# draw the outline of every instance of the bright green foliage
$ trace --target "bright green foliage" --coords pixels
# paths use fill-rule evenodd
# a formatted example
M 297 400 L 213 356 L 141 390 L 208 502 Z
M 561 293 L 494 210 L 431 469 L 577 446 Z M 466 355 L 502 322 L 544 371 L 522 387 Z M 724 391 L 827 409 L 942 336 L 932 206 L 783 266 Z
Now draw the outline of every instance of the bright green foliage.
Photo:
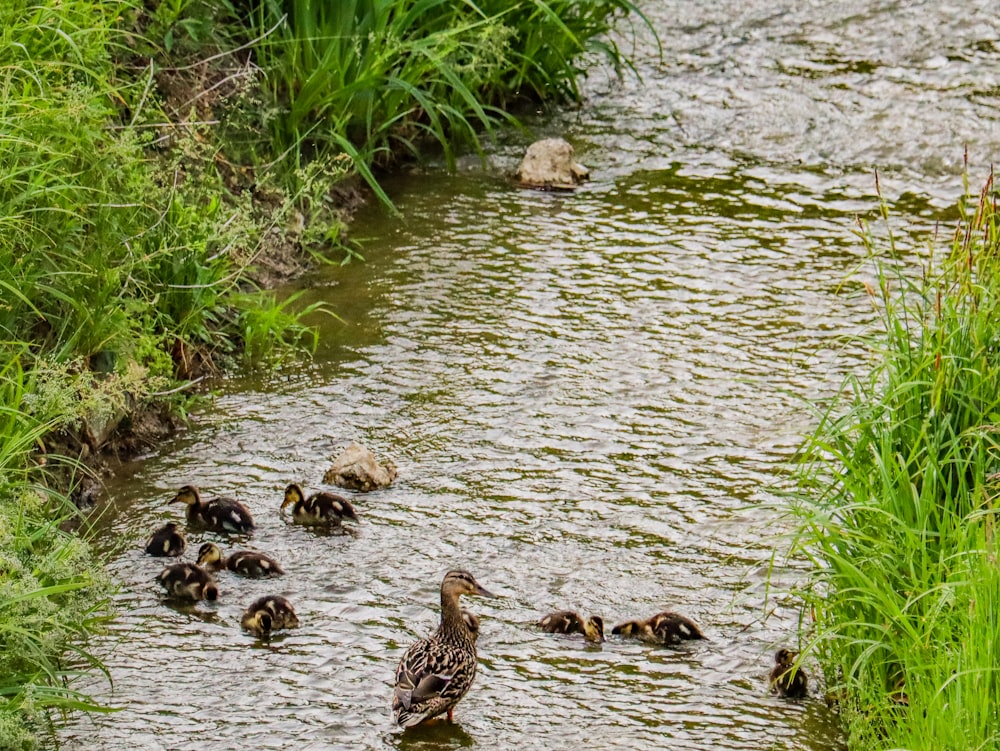
M 78 646 L 87 634 L 99 627 L 110 590 L 108 582 L 91 561 L 88 546 L 78 538 L 61 531 L 59 525 L 72 508 L 64 498 L 41 490 L 42 470 L 27 462 L 28 454 L 52 426 L 31 416 L 21 408 L 32 388 L 15 357 L 0 372 L 0 511 L 0 748 L 33 748 L 35 740 L 25 723 L 44 721 L 40 713 L 49 708 L 72 708 L 98 709 L 65 682 L 83 668 L 99 664 Z
M 1000 438 L 1000 234 L 991 180 L 958 227 L 950 248 L 936 266 L 929 260 L 919 280 L 907 278 L 890 242 L 890 254 L 879 262 L 879 290 L 870 289 L 883 329 L 870 339 L 877 365 L 867 377 L 852 379 L 843 400 L 828 411 L 808 445 L 801 476 L 800 549 L 816 562 L 815 580 L 806 597 L 816 621 L 810 637 L 826 669 L 829 688 L 839 699 L 849 729 L 851 748 L 964 749 L 1000 746 L 1000 608 L 1000 574 L 996 523 Z M 874 253 L 876 241 L 868 234 L 869 249 Z
M 246 294 L 234 299 L 233 291 L 245 291 L 247 270 L 266 227 L 256 224 L 251 208 L 229 195 L 212 167 L 212 158 L 196 137 L 181 140 L 169 156 L 153 161 L 143 131 L 121 126 L 115 103 L 121 100 L 109 53 L 121 50 L 124 37 L 113 29 L 129 6 L 113 3 L 55 2 L 31 9 L 3 6 L 0 18 L 0 172 L 0 339 L 38 343 L 62 360 L 110 350 L 121 365 L 152 350 L 142 342 L 151 337 L 161 344 L 211 345 L 216 355 L 237 349 L 245 332 L 238 324 L 237 298 L 244 310 L 267 304 Z M 167 364 L 155 356 L 142 365 L 160 368 Z
M 453 142 L 464 140 L 478 145 L 478 133 L 509 117 L 498 107 L 519 99 L 578 99 L 581 58 L 588 51 L 601 51 L 618 70 L 626 64 L 617 47 L 606 35 L 616 16 L 636 10 L 629 0 L 465 0 L 342 0 L 333 4 L 304 0 L 262 0 L 253 19 L 259 65 L 269 73 L 264 84 L 273 108 L 265 109 L 274 153 L 329 151 L 348 154 L 375 190 L 382 195 L 370 167 L 402 152 L 417 153 L 425 140 L 440 144 L 450 162 Z

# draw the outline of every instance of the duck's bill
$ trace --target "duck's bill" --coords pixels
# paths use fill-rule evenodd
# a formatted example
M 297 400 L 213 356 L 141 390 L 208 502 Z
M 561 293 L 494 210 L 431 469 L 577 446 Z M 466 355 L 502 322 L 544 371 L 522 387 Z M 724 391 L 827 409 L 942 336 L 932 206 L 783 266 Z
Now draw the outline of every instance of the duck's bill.
M 476 595 L 483 597 L 496 599 L 500 597 L 499 596 L 490 592 L 480 585 L 481 584 L 476 583 Z

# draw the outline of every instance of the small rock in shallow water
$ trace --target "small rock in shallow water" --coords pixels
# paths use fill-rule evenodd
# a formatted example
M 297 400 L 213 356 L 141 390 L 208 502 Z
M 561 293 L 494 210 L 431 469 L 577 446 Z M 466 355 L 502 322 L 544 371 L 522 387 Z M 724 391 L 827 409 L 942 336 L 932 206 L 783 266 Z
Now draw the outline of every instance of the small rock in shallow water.
M 384 465 L 380 465 L 370 450 L 353 441 L 335 460 L 333 464 L 326 472 L 323 479 L 325 483 L 364 492 L 387 487 L 394 481 L 397 475 L 397 468 L 390 460 Z
M 571 190 L 589 177 L 589 169 L 574 161 L 574 151 L 572 145 L 560 137 L 538 141 L 529 146 L 517 172 L 517 179 L 522 186 L 536 188 Z

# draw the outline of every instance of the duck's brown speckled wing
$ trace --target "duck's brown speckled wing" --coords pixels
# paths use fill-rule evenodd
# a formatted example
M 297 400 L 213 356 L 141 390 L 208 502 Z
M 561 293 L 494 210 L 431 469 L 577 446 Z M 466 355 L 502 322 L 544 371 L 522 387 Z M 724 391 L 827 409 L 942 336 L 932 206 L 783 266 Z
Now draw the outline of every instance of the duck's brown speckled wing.
M 580 615 L 572 611 L 557 611 L 542 617 L 537 624 L 546 632 L 564 634 L 585 633 L 584 622 Z
M 265 554 L 249 551 L 237 551 L 229 556 L 227 560 L 227 568 L 231 571 L 249 577 L 259 578 L 284 575 L 284 571 L 276 561 Z
M 397 725 L 409 727 L 448 711 L 467 693 L 475 676 L 477 663 L 475 653 L 463 649 L 457 645 L 438 641 L 432 637 L 416 643 L 409 648 L 397 667 L 392 708 Z
M 225 497 L 217 497 L 204 502 L 203 523 L 206 527 L 213 528 L 219 531 L 235 533 L 246 533 L 252 531 L 255 526 L 253 519 L 248 510 L 240 503 L 234 499 Z
M 336 494 L 318 491 L 305 500 L 301 512 L 303 516 L 313 520 L 318 523 L 322 522 L 334 524 L 338 524 L 344 519 L 358 520 L 357 514 L 353 506 L 347 498 Z
M 796 671 L 790 662 L 789 664 L 775 665 L 770 674 L 770 689 L 772 693 L 791 698 L 804 698 L 808 693 L 808 681 L 806 673 L 801 668 Z
M 670 611 L 666 611 L 653 616 L 650 620 L 651 629 L 657 640 L 668 644 L 677 643 L 683 640 L 705 639 L 704 635 L 698 626 L 690 618 Z

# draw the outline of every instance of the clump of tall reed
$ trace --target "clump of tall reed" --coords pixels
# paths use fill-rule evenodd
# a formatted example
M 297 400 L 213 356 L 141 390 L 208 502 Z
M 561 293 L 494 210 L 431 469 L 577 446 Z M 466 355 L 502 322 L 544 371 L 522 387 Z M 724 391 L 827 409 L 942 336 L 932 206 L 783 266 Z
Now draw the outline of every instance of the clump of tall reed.
M 1000 484 L 1000 235 L 992 176 L 978 196 L 961 202 L 961 219 L 943 254 L 936 248 L 917 275 L 897 255 L 891 230 L 880 240 L 867 230 L 862 233 L 877 270 L 878 287 L 868 286 L 881 325 L 868 338 L 875 367 L 867 374 L 850 378 L 841 396 L 824 414 L 804 449 L 795 508 L 799 522 L 798 550 L 815 562 L 815 575 L 805 591 L 808 641 L 823 664 L 830 693 L 842 707 L 851 748 L 945 749 L 994 748 L 1000 743 L 1000 671 L 1000 582 L 995 507 Z M 882 202 L 882 219 L 889 224 L 888 207 Z

